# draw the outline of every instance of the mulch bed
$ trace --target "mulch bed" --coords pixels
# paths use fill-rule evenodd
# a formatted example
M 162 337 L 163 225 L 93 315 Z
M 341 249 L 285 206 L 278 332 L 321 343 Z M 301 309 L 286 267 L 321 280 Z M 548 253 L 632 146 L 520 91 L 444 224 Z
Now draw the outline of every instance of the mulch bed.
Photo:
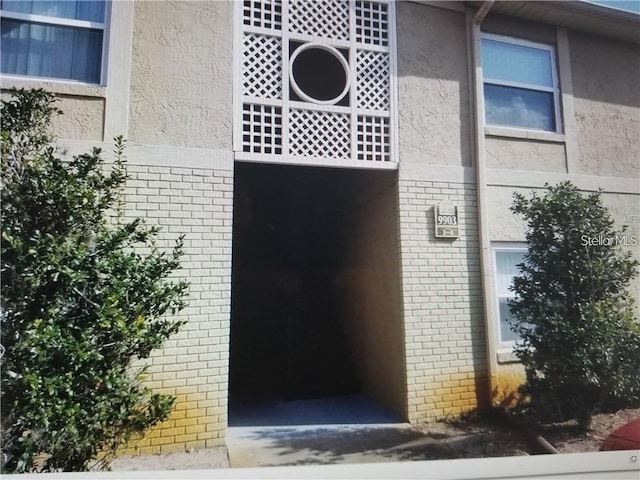
M 561 423 L 540 423 L 530 428 L 527 435 L 520 429 L 516 428 L 502 416 L 493 414 L 484 415 L 472 414 L 462 418 L 444 422 L 437 425 L 425 425 L 422 429 L 426 434 L 453 437 L 466 434 L 473 440 L 465 442 L 457 452 L 460 458 L 471 458 L 526 455 L 544 453 L 531 442 L 531 433 L 541 436 L 561 453 L 590 452 L 598 451 L 603 442 L 613 431 L 631 421 L 640 417 L 640 408 L 627 408 L 618 411 L 594 415 L 590 431 L 585 433 L 580 431 L 575 420 Z

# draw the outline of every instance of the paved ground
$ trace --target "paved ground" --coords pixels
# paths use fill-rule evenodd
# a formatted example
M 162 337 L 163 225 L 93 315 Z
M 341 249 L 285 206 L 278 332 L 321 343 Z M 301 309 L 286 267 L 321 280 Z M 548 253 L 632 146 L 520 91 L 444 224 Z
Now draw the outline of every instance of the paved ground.
M 116 472 L 129 471 L 150 471 L 208 469 L 228 468 L 229 464 L 226 447 L 219 447 L 217 448 L 207 449 L 190 452 L 180 452 L 164 454 L 132 456 L 122 456 L 114 459 L 111 465 L 111 469 Z
M 461 457 L 460 451 L 470 442 L 478 442 L 471 434 L 420 430 L 400 421 L 391 413 L 364 396 L 356 395 L 321 399 L 285 402 L 273 400 L 250 404 L 234 402 L 230 414 L 230 426 L 227 432 L 227 449 L 222 448 L 180 453 L 134 457 L 120 457 L 111 465 L 115 471 L 140 470 L 176 470 L 222 468 L 228 467 L 243 468 L 277 466 L 374 463 L 455 458 Z
M 456 457 L 452 444 L 462 438 L 443 438 L 425 434 L 406 423 L 399 422 L 395 416 L 366 397 L 358 395 L 289 402 L 273 401 L 250 405 L 236 405 L 231 412 L 227 443 L 231 467 L 255 467 L 318 464 L 371 463 Z
M 229 429 L 228 440 L 229 461 L 232 467 L 253 467 L 361 463 L 372 463 L 441 458 L 448 448 L 447 444 L 424 435 L 407 424 L 381 424 L 377 425 L 333 425 L 278 427 L 235 427 Z

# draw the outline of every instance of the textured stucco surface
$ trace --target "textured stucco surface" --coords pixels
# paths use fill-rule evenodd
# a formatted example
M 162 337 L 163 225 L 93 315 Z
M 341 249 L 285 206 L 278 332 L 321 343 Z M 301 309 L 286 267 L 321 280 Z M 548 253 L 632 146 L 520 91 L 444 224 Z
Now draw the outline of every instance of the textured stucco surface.
M 625 225 L 627 227 L 625 232 L 627 245 L 620 245 L 620 248 L 630 251 L 635 259 L 640 261 L 640 196 L 629 194 L 618 194 L 606 193 L 602 195 L 603 203 L 609 210 L 614 221 L 614 227 L 620 232 Z M 635 299 L 636 315 L 640 319 L 640 276 L 630 283 L 630 291 Z
M 132 141 L 150 144 L 232 149 L 232 54 L 233 2 L 224 1 L 204 2 L 199 1 L 157 2 L 144 1 L 135 3 L 135 14 L 132 61 L 129 136 Z
M 471 146 L 470 113 L 465 17 L 463 13 L 404 2 L 397 2 L 397 11 L 399 126 L 399 161 L 432 165 L 469 166 L 471 162 L 470 152 Z
M 536 42 L 551 44 L 556 44 L 556 30 L 554 26 L 501 15 L 490 12 L 484 20 L 481 27 L 483 32 L 525 39 Z
M 497 138 L 487 137 L 486 142 L 486 166 L 492 168 L 540 171 L 566 173 L 565 145 L 561 143 L 511 138 Z
M 104 98 L 82 97 L 59 95 L 60 100 L 56 105 L 63 110 L 64 114 L 56 118 L 53 123 L 53 132 L 58 138 L 63 139 L 102 141 L 104 110 Z M 124 134 L 125 125 L 121 134 Z
M 489 236 L 490 241 L 524 241 L 525 228 L 525 224 L 523 220 L 512 213 L 509 209 L 513 202 L 513 194 L 517 191 L 525 196 L 529 194 L 532 189 L 519 189 L 512 187 L 505 187 L 491 186 L 487 188 L 487 200 Z
M 640 91 L 637 86 L 640 75 L 640 46 L 618 42 L 571 31 L 569 36 L 575 112 L 578 137 L 578 173 L 596 175 L 602 175 L 640 178 Z
M 90 96 L 61 94 L 58 90 L 73 90 L 69 88 L 57 89 L 55 84 L 44 82 L 36 86 L 56 94 L 58 100 L 54 105 L 63 111 L 63 115 L 57 115 L 52 118 L 52 133 L 58 138 L 63 140 L 102 141 L 105 98 L 98 96 Z M 3 88 L 2 95 L 2 100 L 10 100 L 10 93 Z M 34 85 L 26 86 L 16 82 L 15 88 L 30 88 Z M 85 88 L 85 90 L 97 91 L 97 88 Z M 3 82 L 3 86 L 9 86 L 11 82 Z M 77 91 L 82 92 L 82 87 Z M 123 124 L 123 134 L 125 133 Z
M 503 242 L 508 241 L 525 242 L 526 223 L 523 219 L 513 214 L 509 209 L 513 202 L 513 193 L 517 191 L 527 197 L 531 196 L 532 188 L 523 188 L 490 186 L 487 192 L 490 242 Z M 627 247 L 620 246 L 632 253 L 633 257 L 640 261 L 640 199 L 637 195 L 629 194 L 603 193 L 601 198 L 603 203 L 608 209 L 614 222 L 614 226 L 619 232 L 625 224 L 627 228 L 625 234 L 629 238 Z M 635 299 L 640 299 L 640 284 L 637 280 L 631 283 L 631 291 Z M 589 232 L 584 232 L 584 236 L 597 237 L 597 233 Z M 535 189 L 540 194 L 544 194 L 544 189 Z M 637 245 L 632 245 L 632 238 L 637 239 Z M 636 310 L 640 315 L 640 305 L 636 304 Z

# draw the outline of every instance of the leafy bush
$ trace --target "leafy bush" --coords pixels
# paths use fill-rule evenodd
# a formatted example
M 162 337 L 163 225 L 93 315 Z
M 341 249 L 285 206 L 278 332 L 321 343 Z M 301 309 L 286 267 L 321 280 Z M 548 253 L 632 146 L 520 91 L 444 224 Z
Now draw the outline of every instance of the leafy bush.
M 530 409 L 548 418 L 576 418 L 582 428 L 588 429 L 593 414 L 613 400 L 622 403 L 639 400 L 640 394 L 640 326 L 634 317 L 632 299 L 628 291 L 629 282 L 637 273 L 638 262 L 616 245 L 625 239 L 633 245 L 633 236 L 626 237 L 613 229 L 613 221 L 598 192 L 583 196 L 577 188 L 568 182 L 548 187 L 544 196 L 532 195 L 529 199 L 515 193 L 512 211 L 524 217 L 528 226 L 526 236 L 528 251 L 512 286 L 517 297 L 509 303 L 516 322 L 512 327 L 523 339 L 515 345 L 515 352 L 525 367 L 526 381 L 521 390 L 530 403 Z
M 61 113 L 54 105 L 54 96 L 41 90 L 16 90 L 9 101 L 2 101 L 2 237 L 1 336 L 6 351 L 1 364 L 3 472 L 87 470 L 98 455 L 105 455 L 100 467 L 106 467 L 115 450 L 169 416 L 175 397 L 153 393 L 139 382 L 146 369 L 132 367 L 136 359 L 145 359 L 182 325 L 167 318 L 185 307 L 186 282 L 169 282 L 168 276 L 179 267 L 182 237 L 170 252 L 159 252 L 155 242 L 159 229 L 146 227 L 140 219 L 125 223 L 121 217 L 122 191 L 127 178 L 121 138 L 116 139 L 116 162 L 107 174 L 99 148 L 65 162 L 57 157 L 49 127 L 52 116 Z

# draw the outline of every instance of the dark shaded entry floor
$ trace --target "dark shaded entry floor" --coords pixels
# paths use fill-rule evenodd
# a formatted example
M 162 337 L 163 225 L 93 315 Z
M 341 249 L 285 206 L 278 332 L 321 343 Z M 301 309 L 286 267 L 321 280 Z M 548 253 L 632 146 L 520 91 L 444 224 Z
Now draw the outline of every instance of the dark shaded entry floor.
M 364 395 L 345 395 L 318 399 L 290 401 L 260 399 L 262 400 L 232 402 L 229 412 L 229 423 L 230 427 L 251 426 L 280 426 L 313 425 L 375 424 L 401 423 L 399 418 Z

